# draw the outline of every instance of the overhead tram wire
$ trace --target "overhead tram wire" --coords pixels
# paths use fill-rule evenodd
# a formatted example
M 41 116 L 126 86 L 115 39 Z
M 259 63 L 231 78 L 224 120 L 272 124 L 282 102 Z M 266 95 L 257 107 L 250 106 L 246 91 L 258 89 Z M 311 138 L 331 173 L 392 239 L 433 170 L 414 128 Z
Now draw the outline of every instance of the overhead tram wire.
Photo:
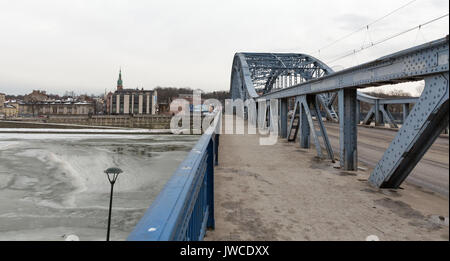
M 417 1 L 418 0 L 413 0 L 401 6 L 385 15 L 375 20 L 370 23 L 365 25 L 354 31 L 342 37 L 337 39 L 329 44 L 326 45 L 314 52 L 315 53 L 319 53 L 323 50 L 328 48 L 345 39 L 353 35 L 358 32 L 363 31 L 361 30 L 367 29 L 374 24 L 382 20 L 391 15 L 404 8 Z
M 428 21 L 424 23 L 401 32 L 395 34 L 381 40 L 374 42 L 367 46 L 363 47 L 359 49 L 354 49 L 350 51 L 346 54 L 338 57 L 332 60 L 327 62 L 327 64 L 331 64 L 337 61 L 342 59 L 360 52 L 364 50 L 372 47 L 392 39 L 416 29 L 419 29 L 426 25 L 430 24 L 439 20 L 445 17 L 449 16 L 449 13 L 446 14 Z

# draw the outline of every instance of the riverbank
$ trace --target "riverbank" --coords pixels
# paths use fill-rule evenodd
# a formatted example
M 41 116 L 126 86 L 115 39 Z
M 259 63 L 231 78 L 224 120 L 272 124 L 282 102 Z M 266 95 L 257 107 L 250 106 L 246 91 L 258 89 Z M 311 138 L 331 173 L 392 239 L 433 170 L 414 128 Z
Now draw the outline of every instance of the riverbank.
M 134 128 L 157 129 L 169 129 L 170 127 L 171 116 L 167 115 L 50 115 L 42 117 L 14 118 L 6 121 L 13 122 L 19 122 L 53 124 L 66 124 L 84 126 L 120 127 L 125 128 Z

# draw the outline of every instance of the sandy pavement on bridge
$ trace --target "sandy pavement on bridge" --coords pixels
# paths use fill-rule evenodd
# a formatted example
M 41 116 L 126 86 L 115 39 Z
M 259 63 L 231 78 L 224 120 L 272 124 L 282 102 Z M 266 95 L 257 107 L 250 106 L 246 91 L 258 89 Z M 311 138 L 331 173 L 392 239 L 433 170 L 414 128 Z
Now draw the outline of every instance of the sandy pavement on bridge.
M 404 183 L 401 189 L 396 190 L 386 189 L 380 190 L 372 187 L 366 182 L 372 170 L 361 162 L 359 166 L 364 169 L 353 172 L 336 169 L 330 160 L 318 160 L 314 149 L 301 149 L 297 143 L 289 143 L 285 140 L 279 139 L 277 144 L 272 146 L 259 146 L 259 135 L 220 135 L 219 164 L 215 169 L 215 209 L 216 229 L 207 232 L 205 240 L 365 240 L 368 235 L 375 235 L 381 240 L 449 240 L 448 218 L 449 214 L 449 202 L 447 198 L 415 186 Z

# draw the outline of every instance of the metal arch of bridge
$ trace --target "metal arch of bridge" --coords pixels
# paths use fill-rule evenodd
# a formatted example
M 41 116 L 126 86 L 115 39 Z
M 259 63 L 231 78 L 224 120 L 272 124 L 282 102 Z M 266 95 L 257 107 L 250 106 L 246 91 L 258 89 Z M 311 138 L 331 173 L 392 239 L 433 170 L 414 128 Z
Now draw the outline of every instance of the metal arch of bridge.
M 272 91 L 292 86 L 302 82 L 317 78 L 333 73 L 333 70 L 319 60 L 311 56 L 305 54 L 287 53 L 236 53 L 234 57 L 231 78 L 231 83 L 230 90 L 232 95 L 232 99 L 239 99 L 256 98 L 261 94 L 269 93 Z
M 230 91 L 232 99 L 240 99 L 245 100 L 251 98 L 256 99 L 259 95 L 270 93 L 271 91 L 285 88 L 333 73 L 334 71 L 324 63 L 318 59 L 309 55 L 294 53 L 236 53 L 234 57 L 232 69 Z M 336 93 L 323 93 L 318 95 L 318 100 L 327 113 L 327 118 L 336 122 L 338 121 L 338 117 L 332 105 L 337 95 Z
M 285 53 L 237 53 L 234 58 L 231 80 L 231 91 L 233 100 L 239 98 L 243 100 L 250 98 L 256 98 L 261 94 L 265 94 L 269 93 L 273 90 L 277 90 L 292 86 L 296 84 L 327 75 L 333 73 L 332 69 L 316 58 L 305 54 Z M 358 100 L 373 104 L 378 110 L 370 111 L 372 115 L 364 121 L 366 125 L 370 123 L 372 116 L 374 116 L 376 124 L 380 125 L 384 123 L 384 118 L 393 127 L 397 127 L 390 112 L 386 109 L 388 104 L 397 104 L 395 100 L 378 98 L 363 94 L 358 91 Z M 337 97 L 337 92 L 317 94 L 317 98 L 325 111 L 328 119 L 333 121 L 338 122 L 338 115 L 334 109 L 333 104 Z M 378 108 L 378 100 L 384 105 Z
M 319 78 L 311 79 L 289 87 L 272 89 L 267 88 L 258 82 L 259 78 L 255 77 L 255 85 L 245 54 L 241 53 L 236 54 L 233 64 L 232 79 L 230 88 L 233 99 L 277 99 L 282 102 L 280 111 L 286 114 L 287 98 L 304 99 L 309 95 L 314 95 L 337 92 L 339 100 L 340 148 L 340 166 L 347 170 L 357 170 L 357 134 L 356 130 L 357 120 L 358 88 L 373 87 L 412 81 L 425 80 L 425 89 L 394 139 L 370 176 L 369 181 L 373 186 L 397 188 L 408 175 L 449 122 L 449 36 L 440 39 L 382 57 L 376 60 L 334 73 L 326 74 Z M 287 116 L 282 114 L 280 118 L 281 137 L 287 137 Z

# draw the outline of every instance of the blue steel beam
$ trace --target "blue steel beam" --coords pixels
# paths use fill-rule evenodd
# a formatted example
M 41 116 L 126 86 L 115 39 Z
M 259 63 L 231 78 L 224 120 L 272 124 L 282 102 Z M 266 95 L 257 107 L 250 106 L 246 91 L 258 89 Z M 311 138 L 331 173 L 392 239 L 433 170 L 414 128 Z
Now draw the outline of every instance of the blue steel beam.
M 309 97 L 305 95 L 306 96 L 302 96 L 298 97 L 300 108 L 300 109 L 304 111 L 300 114 L 305 116 L 306 120 L 302 118 L 301 125 L 301 127 L 304 123 L 306 128 L 306 121 L 309 128 L 308 134 L 310 134 L 313 138 L 317 153 L 319 158 L 322 158 L 322 152 L 321 147 L 316 130 L 315 129 L 310 108 L 311 100 L 314 97 L 309 96 Z M 301 132 L 302 134 L 306 131 L 302 130 Z M 308 138 L 308 144 L 309 142 L 309 136 Z
M 405 102 L 402 107 L 403 115 L 403 121 L 401 122 L 405 122 L 410 112 L 410 104 L 408 103 L 405 104 Z
M 336 122 L 340 121 L 339 120 L 338 116 L 335 110 L 334 111 L 333 103 L 337 96 L 337 93 L 335 92 L 331 93 L 326 93 L 318 94 L 317 97 L 319 103 L 321 104 L 325 111 L 327 115 L 327 119 Z
M 280 103 L 279 104 L 280 108 L 279 111 L 280 115 L 279 120 L 279 125 L 280 129 L 279 133 L 280 137 L 285 138 L 287 138 L 287 134 L 288 128 L 287 130 L 287 125 L 288 119 L 287 121 L 288 113 L 288 100 L 286 99 L 280 99 Z
M 388 109 L 387 105 L 400 104 L 404 105 L 407 104 L 416 103 L 418 99 L 417 97 L 399 98 L 384 98 L 376 97 L 357 91 L 357 100 L 359 101 L 357 104 L 357 114 L 361 113 L 360 112 L 360 102 L 363 102 L 374 105 L 378 102 L 379 111 L 383 117 L 378 117 L 379 118 L 376 122 L 377 125 L 383 125 L 385 121 L 381 121 L 382 118 L 386 118 L 386 120 L 392 127 L 397 128 L 394 119 Z M 317 96 L 322 106 L 327 114 L 327 119 L 337 122 L 339 121 L 338 116 L 334 109 L 333 104 L 334 98 L 337 93 L 333 92 L 334 93 L 326 93 L 318 94 Z M 406 116 L 409 112 L 409 107 L 403 106 L 404 112 Z M 365 124 L 370 124 L 371 119 L 367 119 Z M 359 115 L 357 115 L 357 122 L 359 125 Z M 388 118 L 384 117 L 384 116 L 388 114 Z M 376 111 L 371 110 L 373 114 Z M 381 105 L 384 107 L 379 107 Z
M 291 117 L 289 127 L 288 126 L 287 138 L 288 142 L 294 141 L 295 142 L 300 125 L 300 106 L 299 106 L 297 101 L 295 101 L 294 106 L 293 113 Z M 297 115 L 297 111 L 299 111 L 298 117 Z M 296 125 L 293 124 L 296 123 Z M 296 121 L 297 119 L 297 123 Z
M 449 120 L 449 76 L 448 72 L 442 74 L 430 76 L 425 79 L 425 88 L 419 100 L 413 108 L 403 125 L 381 159 L 376 166 L 369 179 L 370 183 L 377 187 L 393 188 L 397 188 L 408 175 L 442 131 L 448 126 Z
M 299 131 L 300 129 L 299 136 L 299 144 L 301 148 L 310 148 L 310 144 L 311 128 L 310 124 L 308 120 L 308 116 L 305 109 L 304 110 L 301 100 L 302 95 L 298 97 L 296 97 L 296 103 L 298 104 L 299 110 Z M 320 151 L 316 151 L 319 153 L 320 155 Z
M 267 93 L 273 90 L 277 79 L 283 82 L 283 87 L 287 87 L 287 77 L 291 77 L 299 78 L 300 81 L 305 81 L 323 76 L 332 73 L 332 69 L 319 60 L 311 56 L 305 54 L 285 53 L 236 53 L 233 62 L 230 89 L 232 99 L 237 99 L 258 98 L 258 94 Z
M 415 97 L 409 98 L 384 98 L 374 97 L 363 93 L 358 91 L 357 98 L 359 102 L 364 102 L 372 105 L 372 106 L 367 115 L 363 121 L 363 124 L 368 125 L 372 122 L 373 118 L 375 119 L 375 126 L 384 126 L 385 122 L 389 124 L 391 128 L 398 128 L 392 115 L 388 109 L 388 105 L 393 104 L 403 104 L 403 114 L 404 112 L 403 123 L 406 118 L 409 112 L 409 104 L 417 102 L 419 98 Z M 406 103 L 408 106 L 404 107 Z
M 248 77 L 239 81 L 232 81 L 230 87 L 233 99 L 239 98 L 244 99 L 251 97 L 268 100 L 296 97 L 297 98 L 306 95 L 339 92 L 340 143 L 341 153 L 341 165 L 348 170 L 356 170 L 357 166 L 356 130 L 357 104 L 358 98 L 357 89 L 427 79 L 434 76 L 443 74 L 448 76 L 449 66 L 449 36 L 440 39 L 382 57 L 376 60 L 327 75 L 318 73 L 314 80 L 304 76 L 305 80 L 293 86 L 286 86 L 286 75 L 283 74 L 281 88 L 269 91 L 261 87 L 261 79 L 258 75 L 258 81 L 253 82 L 251 77 L 254 77 L 256 72 L 273 77 L 274 74 L 267 71 L 262 72 L 255 70 L 251 73 L 240 73 Z M 379 124 L 383 116 L 389 120 L 390 114 L 384 107 L 388 104 L 399 104 L 412 103 L 416 100 L 399 99 L 391 100 L 376 99 L 373 103 L 377 109 L 372 111 Z M 403 170 L 401 177 L 406 177 L 412 168 L 401 167 L 404 161 L 398 160 L 398 165 L 392 170 L 394 174 L 389 174 L 390 180 L 403 181 L 398 176 L 398 169 Z M 419 141 L 425 138 L 424 134 L 436 134 L 427 129 L 414 141 L 409 145 L 414 147 L 419 143 L 426 152 L 428 144 Z M 413 167 L 423 155 L 421 150 L 412 150 L 415 156 L 406 157 L 409 161 Z M 302 117 L 305 113 L 303 107 L 296 103 L 296 107 L 300 110 L 300 125 L 308 125 L 307 117 Z M 301 127 L 300 136 L 308 137 L 309 142 L 308 128 Z M 439 108 L 439 116 L 443 109 L 448 116 L 448 102 Z M 239 75 L 239 68 L 232 71 L 232 79 Z M 241 95 L 237 90 L 246 90 L 248 94 L 254 93 L 255 95 Z M 245 59 L 245 54 L 237 53 L 235 59 Z M 425 108 L 423 103 L 418 106 L 419 101 L 412 110 Z M 392 181 L 385 181 L 376 185 L 387 184 L 398 184 Z M 421 99 L 431 99 L 426 93 L 421 95 Z M 412 111 L 406 120 L 411 118 Z M 307 141 L 301 137 L 300 141 Z M 428 87 L 430 88 L 443 89 L 436 87 Z M 291 123 L 290 130 L 294 129 Z M 265 54 L 259 54 L 260 58 Z M 434 129 L 441 127 L 436 125 Z M 235 83 L 245 83 L 240 85 Z M 256 93 L 256 89 L 261 90 Z M 440 121 L 445 123 L 445 119 Z M 404 130 L 404 125 L 400 131 Z
M 319 124 L 319 132 L 321 133 L 320 137 L 321 136 L 325 145 L 326 150 L 329 157 L 333 163 L 335 162 L 334 157 L 334 153 L 330 142 L 327 134 L 326 129 L 323 123 L 321 113 L 319 107 L 319 98 L 318 100 L 319 95 L 317 95 L 313 101 L 312 99 L 312 101 L 317 120 Z
M 357 170 L 358 161 L 357 154 L 357 131 L 356 118 L 357 98 L 356 100 L 357 93 L 356 89 L 347 89 L 349 88 L 340 90 L 338 94 L 339 104 L 339 111 L 340 119 L 339 123 L 340 127 L 340 166 L 345 170 Z
M 234 59 L 231 80 L 231 95 L 233 99 L 239 98 L 244 100 L 250 98 L 256 98 L 259 94 L 268 93 L 273 90 L 288 87 L 299 82 L 303 82 L 329 74 L 333 73 L 333 70 L 321 61 L 311 56 L 305 54 L 285 53 L 237 53 Z M 337 122 L 338 121 L 337 114 L 332 106 L 334 100 L 337 94 L 333 94 L 327 95 L 320 95 L 320 101 L 323 107 L 326 109 L 327 117 Z M 281 83 L 281 87 L 276 85 Z M 286 80 L 289 79 L 289 84 Z
M 357 95 L 357 99 L 360 101 L 371 104 L 375 104 L 375 101 L 378 100 L 380 105 L 381 104 L 399 104 L 416 103 L 419 98 L 418 97 L 398 98 L 385 98 L 375 97 L 358 91 Z
M 427 76 L 441 73 L 448 72 L 449 68 L 448 56 L 449 54 L 449 41 L 448 37 L 437 40 L 383 57 L 373 61 L 337 72 L 293 86 L 262 95 L 260 98 L 273 99 L 292 97 L 309 94 L 315 94 L 327 92 L 334 92 L 346 88 L 363 88 L 405 82 L 422 80 Z

